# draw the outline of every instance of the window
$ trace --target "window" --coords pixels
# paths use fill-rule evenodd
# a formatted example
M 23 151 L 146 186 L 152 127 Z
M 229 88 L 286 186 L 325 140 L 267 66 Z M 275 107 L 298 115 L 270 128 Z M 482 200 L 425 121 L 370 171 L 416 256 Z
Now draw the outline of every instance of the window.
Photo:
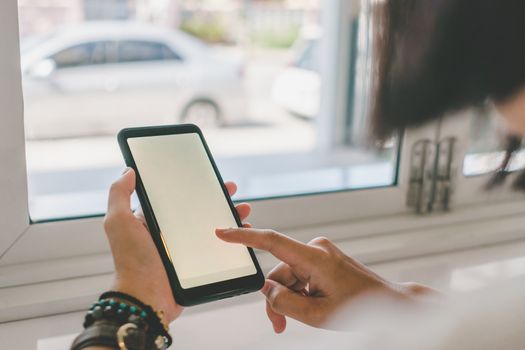
M 119 43 L 119 62 L 125 63 L 126 62 L 142 62 L 168 60 L 176 60 L 180 58 L 167 46 L 161 43 L 138 41 L 124 41 Z
M 30 214 L 34 222 L 99 215 L 105 211 L 108 185 L 121 171 L 123 162 L 114 138 L 119 129 L 134 126 L 179 123 L 195 123 L 202 127 L 225 179 L 236 181 L 239 186 L 238 200 L 255 200 L 393 186 L 396 178 L 397 146 L 396 141 L 377 154 L 345 139 L 343 128 L 352 128 L 354 134 L 362 133 L 367 124 L 362 116 L 353 118 L 351 114 L 365 112 L 368 100 L 354 74 L 358 58 L 367 57 L 370 45 L 334 45 L 329 43 L 369 39 L 368 24 L 359 26 L 359 18 L 350 7 L 344 16 L 323 1 L 246 2 L 245 6 L 215 7 L 210 1 L 194 6 L 182 1 L 170 0 L 161 4 L 147 3 L 90 1 L 88 6 L 80 6 L 77 2 L 61 4 L 61 10 L 36 0 L 19 2 L 21 40 L 24 47 L 22 61 L 38 61 L 40 56 L 67 42 L 69 47 L 53 55 L 58 72 L 23 77 Z M 345 94 L 355 93 L 350 109 Z M 336 93 L 326 93 L 322 86 L 332 86 Z M 32 26 L 36 15 L 41 22 L 40 27 Z M 84 42 L 87 36 L 96 37 L 98 41 Z M 71 21 L 70 13 L 84 14 Z M 361 8 L 362 14 L 370 10 L 367 5 Z M 177 66 L 163 63 L 178 60 Z M 84 67 L 81 71 L 62 68 Z M 147 65 L 128 64 L 151 62 Z
M 255 2 L 246 7 L 229 7 L 226 12 L 207 3 L 198 8 L 190 7 L 181 12 L 177 21 L 171 22 L 147 12 L 131 11 L 129 20 L 94 22 L 70 15 L 71 5 L 77 15 L 82 8 L 64 1 L 61 12 L 40 1 L 19 2 L 19 22 L 13 20 L 17 5 L 15 0 L 0 2 L 0 35 L 5 37 L 5 49 L 14 53 L 21 47 L 21 54 L 0 56 L 1 91 L 0 101 L 5 108 L 5 128 L 0 128 L 0 159 L 6 167 L 0 186 L 6 198 L 0 216 L 9 223 L 0 237 L 0 265 L 34 264 L 45 271 L 23 276 L 9 273 L 2 286 L 12 286 L 109 272 L 112 266 L 99 256 L 107 253 L 107 243 L 101 231 L 109 184 L 121 173 L 123 162 L 115 141 L 115 133 L 122 127 L 149 124 L 196 122 L 203 128 L 224 178 L 238 182 L 240 191 L 234 200 L 251 200 L 254 210 L 250 221 L 258 227 L 272 227 L 307 240 L 310 234 L 289 232 L 351 220 L 410 211 L 404 205 L 406 181 L 401 170 L 406 168 L 406 152 L 417 138 L 415 131 L 405 135 L 400 149 L 394 142 L 378 154 L 344 140 L 344 131 L 350 120 L 348 97 L 354 95 L 350 87 L 356 84 L 354 57 L 367 58 L 369 54 L 356 55 L 356 50 L 366 50 L 366 45 L 351 45 L 356 35 L 366 42 L 368 36 L 355 33 L 358 19 L 371 17 L 367 1 L 361 9 L 347 2 L 306 1 L 298 8 L 298 1 L 267 4 Z M 185 57 L 183 63 L 136 65 L 118 63 L 118 41 L 132 39 L 136 41 L 156 42 L 160 36 Z M 80 69 L 55 69 L 49 64 L 35 76 L 29 68 L 65 48 L 94 42 L 105 44 L 93 49 L 91 58 L 105 56 L 107 64 L 84 66 Z M 318 72 L 290 65 L 300 57 L 299 44 L 313 25 L 319 35 L 317 52 Z M 63 259 L 74 259 L 76 267 L 66 270 L 52 267 Z M 329 235 L 334 238 L 363 233 L 341 229 Z M 33 26 L 34 13 L 38 13 L 39 26 Z M 356 104 L 366 104 L 365 98 L 357 97 Z M 16 31 L 19 24 L 21 37 L 19 46 Z M 358 27 L 366 34 L 367 25 Z M 220 31 L 210 23 L 221 24 Z
M 28 197 L 29 214 L 33 222 L 30 233 L 52 227 L 38 223 L 60 221 L 60 227 L 76 227 L 62 232 L 83 232 L 85 223 L 76 219 L 94 217 L 93 226 L 105 210 L 108 186 L 121 172 L 123 164 L 114 136 L 121 127 L 144 125 L 194 122 L 202 127 L 225 179 L 236 181 L 240 185 L 236 200 L 251 200 L 256 208 L 253 223 L 280 228 L 317 225 L 385 214 L 411 212 L 405 204 L 412 165 L 410 161 L 413 145 L 421 140 L 456 135 L 461 146 L 453 151 L 456 170 L 463 166 L 465 138 L 459 132 L 466 129 L 463 122 L 442 123 L 440 128 L 433 124 L 420 129 L 406 131 L 402 140 L 392 140 L 378 153 L 360 146 L 366 125 L 369 79 L 373 54 L 370 31 L 372 26 L 371 3 L 304 1 L 266 4 L 251 2 L 225 10 L 204 2 L 199 6 L 186 6 L 184 2 L 168 2 L 179 11 L 176 18 L 162 17 L 169 12 L 161 5 L 134 8 L 135 2 L 126 3 L 125 17 L 98 22 L 97 12 L 111 17 L 112 11 L 91 11 L 106 2 L 90 2 L 90 15 L 70 18 L 69 13 L 82 13 L 82 6 L 62 2 L 61 15 L 44 3 L 29 0 L 19 3 L 25 123 Z M 62 49 L 66 39 L 70 48 L 87 42 L 72 43 L 87 31 L 103 37 L 82 50 L 86 60 L 113 64 L 97 64 L 84 70 L 66 69 L 37 77 L 28 76 L 24 68 Z M 119 41 L 158 43 L 160 35 L 186 59 L 179 65 L 152 64 L 147 68 L 118 63 Z M 104 243 L 100 241 L 80 248 L 73 246 L 60 254 L 99 252 Z M 458 175 L 461 186 L 456 185 L 456 198 L 469 198 L 475 187 Z M 170 57 L 169 53 L 159 47 L 139 53 L 140 57 Z M 9 114 L 16 123 L 21 107 Z M 41 21 L 39 26 L 33 26 L 35 12 Z M 73 236 L 60 238 L 76 244 Z M 16 87 L 16 76 L 10 86 Z
M 304 241 L 321 234 L 335 240 L 351 240 L 352 251 L 367 262 L 461 249 L 523 238 L 523 204 L 511 202 L 524 199 L 506 189 L 489 194 L 480 190 L 488 175 L 464 176 L 462 169 L 467 156 L 493 150 L 485 145 L 470 146 L 471 113 L 408 130 L 376 153 L 363 146 L 373 54 L 370 30 L 373 26 L 371 5 L 380 2 L 300 0 L 268 1 L 201 1 L 76 1 L 0 0 L 0 35 L 6 55 L 0 55 L 0 162 L 3 167 L 0 183 L 0 220 L 3 224 L 0 236 L 0 282 L 21 308 L 0 308 L 2 321 L 83 307 L 87 294 L 97 294 L 97 284 L 85 284 L 89 291 L 71 288 L 68 303 L 57 302 L 56 292 L 86 276 L 106 285 L 99 275 L 112 273 L 111 259 L 102 229 L 101 215 L 105 211 L 108 186 L 122 171 L 123 164 L 114 135 L 122 127 L 165 123 L 195 122 L 202 127 L 225 179 L 237 181 L 240 190 L 235 200 L 251 200 L 254 209 L 250 221 L 257 227 L 272 227 Z M 449 166 L 443 189 L 453 182 L 453 202 L 449 213 L 413 219 L 414 208 L 407 207 L 407 194 L 413 190 L 412 175 L 429 175 L 411 161 L 418 145 L 452 139 Z M 150 64 L 119 64 L 118 41 L 159 42 L 159 36 L 185 60 L 175 63 L 155 61 Z M 97 43 L 70 56 L 69 64 L 96 63 L 76 69 L 55 69 L 48 58 L 62 50 L 88 43 Z M 19 290 L 37 284 L 53 294 L 52 303 L 44 294 L 41 299 L 28 301 Z M 157 48 L 134 57 L 159 56 Z M 434 171 L 442 162 L 431 162 Z M 94 37 L 83 37 L 89 31 Z

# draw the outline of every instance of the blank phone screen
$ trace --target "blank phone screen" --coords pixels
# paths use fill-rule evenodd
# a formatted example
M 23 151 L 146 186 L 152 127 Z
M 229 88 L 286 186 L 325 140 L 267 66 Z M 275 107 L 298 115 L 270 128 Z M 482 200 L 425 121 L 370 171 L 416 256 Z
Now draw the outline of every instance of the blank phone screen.
M 127 141 L 159 228 L 165 248 L 178 276 L 182 288 L 186 289 L 247 276 L 254 275 L 257 271 L 247 248 L 243 246 L 224 242 L 215 236 L 215 228 L 226 228 L 238 226 L 199 135 L 195 133 L 183 134 L 129 138 Z

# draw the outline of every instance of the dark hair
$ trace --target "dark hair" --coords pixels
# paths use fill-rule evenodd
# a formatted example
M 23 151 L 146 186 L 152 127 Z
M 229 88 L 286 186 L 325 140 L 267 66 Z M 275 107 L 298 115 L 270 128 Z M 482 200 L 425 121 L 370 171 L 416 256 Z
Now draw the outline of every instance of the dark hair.
M 374 82 L 374 104 L 372 112 L 372 132 L 380 139 L 384 139 L 395 131 L 411 126 L 416 126 L 470 106 L 482 104 L 488 100 L 503 102 L 512 97 L 525 85 L 525 0 L 385 0 L 376 7 L 376 78 Z M 509 142 L 508 152 L 514 152 L 519 139 L 515 137 Z M 511 153 L 502 168 L 506 171 Z

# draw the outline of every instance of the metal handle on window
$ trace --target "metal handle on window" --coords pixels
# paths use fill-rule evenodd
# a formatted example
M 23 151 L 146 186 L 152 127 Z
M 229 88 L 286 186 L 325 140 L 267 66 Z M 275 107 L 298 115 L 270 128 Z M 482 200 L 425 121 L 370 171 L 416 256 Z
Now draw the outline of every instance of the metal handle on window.
M 451 197 L 453 190 L 452 181 L 455 170 L 452 165 L 456 138 L 446 138 L 437 143 L 429 139 L 424 139 L 417 142 L 413 145 L 411 158 L 409 187 L 407 195 L 407 205 L 414 208 L 417 214 L 425 214 L 437 210 L 445 211 L 449 209 Z

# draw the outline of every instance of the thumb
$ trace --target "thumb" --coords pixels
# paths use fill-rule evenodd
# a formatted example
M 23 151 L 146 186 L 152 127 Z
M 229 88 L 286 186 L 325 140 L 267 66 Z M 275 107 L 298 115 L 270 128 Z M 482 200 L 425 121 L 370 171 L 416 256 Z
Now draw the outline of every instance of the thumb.
M 124 213 L 131 212 L 131 196 L 135 188 L 135 171 L 131 168 L 127 168 L 119 179 L 114 182 L 111 187 L 109 195 L 108 204 L 108 216 L 114 215 L 120 213 Z
M 261 291 L 265 296 L 272 310 L 279 314 L 293 318 L 303 323 L 313 326 L 318 327 L 322 325 L 322 320 L 317 316 L 321 315 L 320 302 L 317 298 L 306 296 L 303 294 L 292 290 L 275 281 L 267 279 L 265 285 Z

